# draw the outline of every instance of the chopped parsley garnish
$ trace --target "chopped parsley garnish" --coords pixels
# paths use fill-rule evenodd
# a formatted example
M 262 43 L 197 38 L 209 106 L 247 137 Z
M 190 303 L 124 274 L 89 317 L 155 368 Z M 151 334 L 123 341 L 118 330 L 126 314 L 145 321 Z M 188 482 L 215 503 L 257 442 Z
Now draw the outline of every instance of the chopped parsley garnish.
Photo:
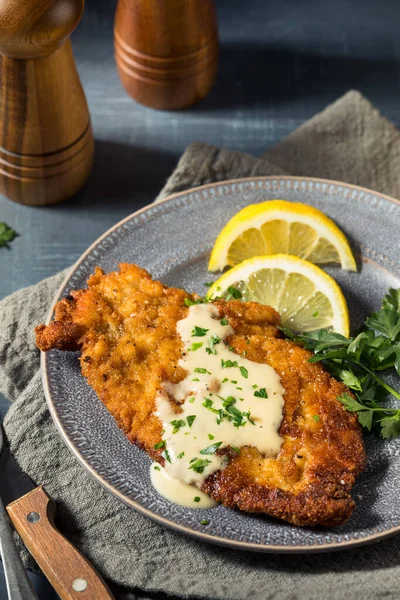
M 313 316 L 314 318 L 318 316 L 319 315 L 319 311 L 316 311 L 312 314 L 312 318 Z
M 319 422 L 320 418 L 321 417 L 317 414 L 315 414 L 314 416 L 313 414 L 313 419 L 315 422 Z
M 191 334 L 192 337 L 204 337 L 207 333 L 209 330 L 210 329 L 203 328 L 196 326 L 195 326 L 192 331 Z
M 204 374 L 211 374 L 207 369 L 203 368 L 196 367 L 194 370 L 194 372 Z
M 231 380 L 232 385 L 233 384 L 237 384 L 237 381 L 235 380 Z
M 255 384 L 251 386 L 253 387 L 251 388 L 255 389 L 259 386 L 256 384 Z
M 189 398 L 188 401 L 190 403 L 194 403 L 195 401 L 195 397 L 193 396 Z
M 209 337 L 208 343 L 209 347 L 205 349 L 208 354 L 217 354 L 215 348 L 213 347 L 221 342 L 221 339 L 215 334 L 213 334 L 213 335 Z
M 166 443 L 164 440 L 155 444 L 154 444 L 153 448 L 157 450 L 157 449 L 161 449 L 165 448 Z
M 225 383 L 229 381 L 229 379 L 228 378 L 224 378 L 222 381 L 222 383 Z
M 265 388 L 260 388 L 260 389 L 255 391 L 254 394 L 255 397 L 266 398 L 268 398 L 268 396 L 267 392 Z
M 220 324 L 224 326 L 229 325 L 229 322 L 225 317 L 220 320 Z
M 174 434 L 178 432 L 180 428 L 186 426 L 186 424 L 184 420 L 180 419 L 178 420 L 174 420 L 169 423 L 173 426 L 173 430 L 172 433 Z
M 191 348 L 189 348 L 193 351 L 197 351 L 196 350 L 203 346 L 203 342 L 198 342 L 196 343 L 192 343 Z
M 221 442 L 217 442 L 201 450 L 200 449 L 200 454 L 204 455 L 215 454 L 219 447 L 221 446 L 222 442 L 221 440 Z
M 239 368 L 241 373 L 243 377 L 247 379 L 248 377 L 248 371 L 245 367 L 241 366 Z
M 189 469 L 191 469 L 198 473 L 203 473 L 204 470 L 211 461 L 207 459 L 199 459 L 195 458 L 190 461 L 191 465 L 190 465 Z
M 203 525 L 209 525 L 209 521 L 206 519 L 204 519 L 200 521 L 200 524 Z
M 237 367 L 238 365 L 237 361 L 233 361 L 229 360 L 223 361 L 225 360 L 221 359 L 221 367 L 224 368 Z
M 231 445 L 231 448 L 234 452 L 239 453 L 240 453 L 240 449 L 238 447 L 234 446 Z
M 315 354 L 308 360 L 313 363 L 321 361 L 328 372 L 351 389 L 352 394 L 344 393 L 337 398 L 348 411 L 356 413 L 362 426 L 381 435 L 385 439 L 394 438 L 400 435 L 400 406 L 393 403 L 389 405 L 387 401 L 390 395 L 396 400 L 400 400 L 400 389 L 392 387 L 380 373 L 390 374 L 390 370 L 400 373 L 400 289 L 390 288 L 382 302 L 382 308 L 369 316 L 356 337 L 348 338 L 326 329 L 300 334 L 284 328 L 282 330 L 286 336 Z
M 228 293 L 225 295 L 225 299 L 228 301 L 232 299 L 238 299 L 242 298 L 242 293 L 236 288 L 232 286 L 229 286 L 227 290 Z
M 200 298 L 196 300 L 192 300 L 189 298 L 185 298 L 184 300 L 184 304 L 188 307 L 198 304 L 202 304 L 204 303 L 204 299 L 202 298 Z
M 155 469 L 153 470 L 160 471 L 160 467 L 156 465 L 152 468 Z
M 214 440 L 215 438 L 215 436 L 211 434 L 208 434 L 208 438 L 211 440 Z
M 194 499 L 194 503 L 195 501 L 196 503 L 200 502 L 200 498 L 201 497 L 198 496 L 194 497 L 193 501 Z
M 236 387 L 237 390 L 243 391 L 243 388 L 239 387 Z
M 161 456 L 163 457 L 170 463 L 172 462 L 168 451 L 166 448 L 162 453 Z
M 202 405 L 212 412 L 217 415 L 217 424 L 220 424 L 224 419 L 229 421 L 236 427 L 244 426 L 248 422 L 255 424 L 251 418 L 250 411 L 245 412 L 241 411 L 234 406 L 237 400 L 232 396 L 230 396 L 225 399 L 219 396 L 219 398 L 223 400 L 222 404 L 223 408 L 221 409 L 216 409 L 212 400 L 206 397 Z
M 209 287 L 208 288 L 212 286 L 213 284 L 213 282 L 206 282 L 204 283 L 205 287 Z
M 196 415 L 190 415 L 187 417 L 187 421 L 190 428 L 191 427 L 193 423 L 196 418 Z
M 4 222 L 0 222 L 0 247 L 8 246 L 8 243 L 13 241 L 17 236 L 18 235 L 15 230 L 14 230 L 10 227 Z
M 199 378 L 193 378 L 192 381 L 199 382 L 200 381 Z
M 177 456 L 178 459 L 182 459 L 185 453 L 183 452 L 182 452 L 178 455 Z

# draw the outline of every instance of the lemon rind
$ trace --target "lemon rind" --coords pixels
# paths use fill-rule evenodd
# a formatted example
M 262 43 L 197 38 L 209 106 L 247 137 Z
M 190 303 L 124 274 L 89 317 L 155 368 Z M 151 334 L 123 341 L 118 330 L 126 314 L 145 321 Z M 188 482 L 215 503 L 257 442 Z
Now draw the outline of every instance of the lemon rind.
M 231 245 L 238 236 L 250 228 L 259 228 L 266 222 L 277 219 L 284 220 L 289 223 L 301 222 L 317 230 L 320 237 L 324 237 L 337 249 L 342 268 L 351 271 L 357 271 L 355 259 L 345 235 L 333 221 L 317 208 L 308 205 L 281 200 L 270 200 L 256 204 L 249 205 L 240 211 L 227 223 L 218 236 L 211 253 L 208 269 L 212 272 L 222 270 L 227 264 L 227 254 Z M 245 228 L 242 226 L 245 220 Z M 268 214 L 268 219 L 264 218 Z
M 281 254 L 253 257 L 242 262 L 223 274 L 210 288 L 207 294 L 207 298 L 210 299 L 223 295 L 227 288 L 241 280 L 245 280 L 259 268 L 272 268 L 281 269 L 289 273 L 298 273 L 309 278 L 328 299 L 333 307 L 336 307 L 333 327 L 336 332 L 348 337 L 349 335 L 349 316 L 346 301 L 340 288 L 336 281 L 318 266 L 310 262 L 293 255 Z

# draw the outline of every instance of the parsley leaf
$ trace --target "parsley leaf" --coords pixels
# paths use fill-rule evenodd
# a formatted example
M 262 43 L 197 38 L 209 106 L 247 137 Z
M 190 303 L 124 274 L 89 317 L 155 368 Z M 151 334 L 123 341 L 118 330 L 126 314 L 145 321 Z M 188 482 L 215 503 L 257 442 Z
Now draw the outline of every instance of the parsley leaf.
M 9 242 L 12 242 L 17 236 L 18 235 L 15 230 L 14 230 L 10 227 L 4 222 L 0 222 L 0 247 L 6 246 L 8 247 Z
M 203 473 L 204 470 L 207 465 L 211 463 L 211 461 L 207 459 L 198 459 L 197 458 L 190 460 L 191 464 L 188 469 L 191 469 L 198 473 Z
M 191 334 L 192 337 L 204 337 L 209 330 L 208 329 L 197 326 L 195 326 L 192 331 Z
M 400 375 L 400 289 L 390 289 L 382 301 L 382 308 L 369 317 L 356 337 L 348 339 L 341 335 L 325 329 L 299 334 L 289 329 L 281 328 L 287 337 L 314 353 L 309 362 L 322 362 L 324 366 L 335 378 L 344 383 L 351 389 L 352 394 L 344 393 L 338 398 L 346 409 L 357 414 L 360 424 L 369 431 L 376 431 L 385 439 L 400 436 L 400 408 L 389 406 L 387 402 L 389 395 L 400 401 L 400 391 L 388 384 L 386 378 L 382 378 L 378 372 L 388 373 L 392 368 Z
M 221 446 L 222 442 L 221 440 L 221 442 L 217 442 L 201 450 L 200 449 L 200 454 L 204 455 L 211 454 L 215 454 L 219 447 Z

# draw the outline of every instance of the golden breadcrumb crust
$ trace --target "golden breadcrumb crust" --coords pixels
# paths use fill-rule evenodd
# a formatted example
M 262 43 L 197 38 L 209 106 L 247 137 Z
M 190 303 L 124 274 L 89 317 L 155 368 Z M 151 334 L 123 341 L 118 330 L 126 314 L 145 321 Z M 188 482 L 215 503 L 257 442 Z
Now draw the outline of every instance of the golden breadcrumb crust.
M 356 477 L 364 466 L 365 456 L 361 430 L 356 416 L 346 410 L 336 398 L 349 389 L 326 373 L 321 365 L 309 363 L 310 353 L 292 342 L 280 338 L 278 313 L 270 307 L 253 303 L 220 300 L 215 303 L 235 331 L 228 341 L 236 353 L 256 362 L 269 364 L 279 375 L 285 391 L 283 419 L 279 431 L 284 440 L 276 458 L 266 458 L 254 447 L 243 447 L 239 455 L 229 452 L 230 462 L 224 469 L 208 477 L 202 489 L 224 505 L 250 512 L 263 513 L 300 525 L 339 525 L 349 518 L 355 506 L 350 493 Z M 88 290 L 76 290 L 56 304 L 54 320 L 50 324 L 36 327 L 37 346 L 44 351 L 54 348 L 81 351 L 80 363 L 83 374 L 131 441 L 144 449 L 155 460 L 163 464 L 161 450 L 155 450 L 154 445 L 161 441 L 162 424 L 154 414 L 156 394 L 164 380 L 176 383 L 183 379 L 187 373 L 177 365 L 183 349 L 181 340 L 176 331 L 176 322 L 186 316 L 185 297 L 196 298 L 182 290 L 165 286 L 151 278 L 149 274 L 135 265 L 119 264 L 119 272 L 105 274 L 98 268 L 88 281 Z

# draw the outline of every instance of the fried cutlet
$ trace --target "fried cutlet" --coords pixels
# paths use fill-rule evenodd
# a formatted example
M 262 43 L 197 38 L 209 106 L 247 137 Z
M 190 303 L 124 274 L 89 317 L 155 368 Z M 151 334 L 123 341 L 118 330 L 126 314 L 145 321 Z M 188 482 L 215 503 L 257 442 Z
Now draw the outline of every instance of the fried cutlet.
M 254 513 L 265 513 L 297 525 L 339 525 L 349 518 L 355 506 L 350 493 L 356 477 L 364 466 L 365 454 L 360 426 L 356 415 L 347 411 L 337 399 L 343 392 L 350 393 L 347 387 L 330 376 L 319 363 L 309 363 L 311 353 L 282 337 L 279 328 L 280 316 L 270 307 L 251 302 L 216 300 L 215 304 L 221 317 L 228 320 L 234 331 L 227 341 L 234 352 L 256 362 L 270 365 L 278 374 L 285 392 L 283 415 L 279 430 L 283 442 L 276 458 L 265 457 L 253 446 L 242 447 L 239 454 L 230 455 L 228 466 L 208 476 L 201 489 L 226 506 Z M 132 264 L 120 264 L 118 272 L 106 274 L 98 268 L 88 281 L 88 289 L 74 291 L 56 304 L 54 319 L 50 324 L 36 327 L 37 346 L 44 351 L 52 349 L 81 351 L 80 362 L 83 374 L 132 443 L 141 447 L 155 460 L 164 465 L 161 449 L 154 448 L 162 439 L 162 424 L 155 412 L 155 399 L 160 387 L 166 382 L 179 383 L 187 374 L 178 363 L 183 351 L 182 342 L 175 325 L 188 314 L 185 298 L 195 300 L 195 296 L 153 280 L 147 272 Z

